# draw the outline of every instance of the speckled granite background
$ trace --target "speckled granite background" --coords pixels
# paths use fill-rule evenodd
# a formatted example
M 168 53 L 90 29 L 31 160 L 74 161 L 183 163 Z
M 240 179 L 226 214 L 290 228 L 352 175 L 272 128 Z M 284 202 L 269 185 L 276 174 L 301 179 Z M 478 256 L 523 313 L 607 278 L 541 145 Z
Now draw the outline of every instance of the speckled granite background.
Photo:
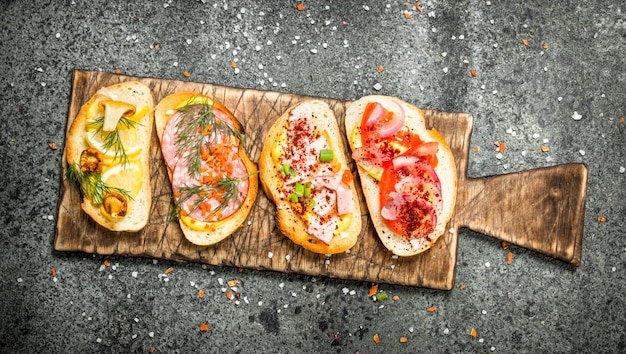
M 515 353 L 538 352 L 568 353 L 591 352 L 624 352 L 626 319 L 626 192 L 626 122 L 626 4 L 622 1 L 464 1 L 420 0 L 421 13 L 412 1 L 323 2 L 303 1 L 304 10 L 296 10 L 298 2 L 214 1 L 72 1 L 0 1 L 0 168 L 1 174 L 0 319 L 0 352 L 157 352 L 263 352 L 292 353 L 303 352 L 364 353 L 384 352 Z M 380 288 L 399 299 L 378 303 L 367 296 L 370 283 L 160 261 L 56 252 L 52 247 L 72 69 L 115 71 L 137 76 L 187 80 L 351 100 L 372 93 L 394 95 L 425 108 L 472 113 L 476 119 L 470 145 L 480 149 L 470 154 L 469 176 L 477 177 L 580 161 L 590 168 L 581 266 L 577 268 L 513 245 L 505 252 L 497 240 L 466 230 L 460 231 L 455 287 L 451 292 L 380 284 Z M 231 279 L 238 279 L 239 300 L 227 300 L 224 294 Z M 500 159 L 493 141 L 506 141 L 507 149 Z M 507 252 L 513 252 L 512 264 L 506 265 Z M 210 327 L 206 333 L 198 329 L 203 322 Z

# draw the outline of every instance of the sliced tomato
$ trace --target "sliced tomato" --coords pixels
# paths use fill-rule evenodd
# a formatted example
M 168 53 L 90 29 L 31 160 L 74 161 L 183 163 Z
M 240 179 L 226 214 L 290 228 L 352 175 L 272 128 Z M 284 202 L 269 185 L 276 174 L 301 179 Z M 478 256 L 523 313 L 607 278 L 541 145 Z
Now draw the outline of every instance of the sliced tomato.
M 439 145 L 437 142 L 424 142 L 414 145 L 401 155 L 405 155 L 416 156 L 422 158 L 428 162 L 433 168 L 437 167 L 438 161 L 436 154 L 437 154 Z
M 414 156 L 399 156 L 393 160 L 392 164 L 384 169 L 379 185 L 380 191 L 380 207 L 384 222 L 391 230 L 409 239 L 424 237 L 433 231 L 437 222 L 437 215 L 441 212 L 443 204 L 440 183 L 434 169 L 421 158 Z

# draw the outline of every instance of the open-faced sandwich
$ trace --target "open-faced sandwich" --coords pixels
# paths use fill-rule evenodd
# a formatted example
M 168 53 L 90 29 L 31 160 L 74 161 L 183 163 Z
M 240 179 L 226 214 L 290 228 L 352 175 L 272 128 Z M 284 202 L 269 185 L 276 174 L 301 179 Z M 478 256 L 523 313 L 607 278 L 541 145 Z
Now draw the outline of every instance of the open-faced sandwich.
M 150 214 L 151 200 L 149 150 L 154 118 L 154 104 L 150 88 L 136 81 L 132 81 L 101 88 L 89 101 L 82 106 L 68 133 L 66 147 L 66 159 L 68 166 L 66 172 L 67 179 L 76 183 L 79 187 L 83 197 L 82 208 L 94 221 L 108 229 L 116 231 L 138 231 L 146 225 Z
M 280 231 L 295 243 L 313 252 L 323 254 L 333 254 L 344 252 L 354 246 L 361 231 L 361 213 L 353 178 L 346 159 L 342 135 L 334 115 L 327 104 L 318 100 L 307 100 L 290 108 L 274 122 L 266 137 L 259 161 L 261 183 L 266 194 L 277 206 L 277 223 Z
M 175 212 L 185 238 L 194 244 L 204 246 L 212 245 L 228 237 L 240 227 L 249 215 L 257 195 L 258 187 L 257 166 L 250 159 L 245 150 L 242 126 L 229 110 L 217 101 L 198 93 L 188 92 L 170 94 L 159 102 L 155 110 L 155 123 L 164 159 L 167 165 L 173 192 Z
M 384 246 L 398 256 L 412 256 L 431 248 L 435 242 L 446 230 L 446 225 L 452 216 L 456 199 L 457 179 L 454 158 L 450 149 L 440 134 L 434 129 L 426 129 L 424 113 L 421 109 L 395 98 L 384 96 L 366 96 L 350 104 L 346 112 L 345 124 L 353 159 L 356 161 L 366 202 L 377 233 Z

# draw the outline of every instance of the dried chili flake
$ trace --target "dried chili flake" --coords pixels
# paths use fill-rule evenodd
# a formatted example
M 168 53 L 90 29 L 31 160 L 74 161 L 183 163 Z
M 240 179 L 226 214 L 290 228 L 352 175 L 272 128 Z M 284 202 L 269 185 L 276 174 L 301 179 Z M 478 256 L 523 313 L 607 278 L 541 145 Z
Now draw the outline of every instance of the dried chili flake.
M 384 69 L 382 64 L 379 64 L 377 68 L 377 72 L 379 73 L 383 72 Z
M 605 222 L 606 220 L 606 218 L 602 216 L 598 216 L 597 218 L 598 222 Z
M 209 328 L 208 324 L 205 322 L 204 321 L 201 325 L 200 323 L 199 330 L 202 332 L 208 332 Z
M 48 145 L 51 150 L 56 150 L 57 148 L 57 147 L 56 143 L 52 142 L 49 142 Z
M 463 284 L 462 283 L 459 287 L 460 291 L 461 290 L 465 289 L 466 286 Z
M 226 298 L 230 300 L 232 299 L 234 295 L 233 294 L 233 293 L 229 291 L 229 292 L 226 293 Z
M 548 48 L 548 44 L 547 43 L 543 43 L 542 48 L 543 46 L 543 49 L 547 50 Z
M 512 258 L 513 254 L 510 252 L 508 252 L 507 257 L 507 263 L 509 266 L 512 262 Z
M 167 275 L 168 274 L 172 273 L 174 270 L 174 268 L 172 267 L 170 267 L 166 269 L 164 273 L 165 274 Z
M 376 295 L 376 294 L 378 290 L 378 286 L 377 284 L 373 284 L 369 289 L 368 297 L 372 297 L 372 296 Z
M 297 10 L 299 11 L 303 11 L 304 9 L 304 4 L 302 3 L 298 3 L 296 7 Z
M 530 45 L 529 44 L 527 40 L 527 38 L 526 40 L 525 38 L 520 41 L 526 46 Z
M 406 11 L 404 13 L 405 18 L 410 19 L 412 18 L 412 14 L 410 12 Z
M 476 70 L 472 69 L 471 71 L 470 69 L 470 74 L 474 77 L 478 76 L 477 75 L 477 74 Z
M 149 352 L 152 353 L 154 353 L 156 349 L 154 348 L 156 347 L 152 346 L 149 348 Z
M 422 9 L 418 2 L 416 0 L 415 5 L 415 7 L 418 12 L 421 12 L 422 10 Z
M 184 77 L 189 77 L 190 75 L 191 74 L 187 71 L 184 71 L 183 74 Z
M 391 298 L 395 301 L 399 300 L 399 296 L 397 295 L 395 295 Z
M 228 280 L 227 284 L 229 287 L 233 287 L 237 285 L 238 284 L 238 280 L 234 279 L 229 281 Z
M 230 65 L 233 69 L 236 68 L 237 68 L 237 63 L 235 61 L 231 61 Z
M 205 294 L 204 290 L 200 289 L 198 292 L 198 296 L 201 298 L 204 298 Z
M 116 73 L 114 74 L 120 74 L 121 72 L 122 71 L 118 68 L 116 68 L 114 72 Z
M 508 249 L 508 243 L 505 241 L 501 241 L 501 245 L 502 249 L 506 249 L 504 250 Z
M 52 277 L 56 277 L 57 273 L 55 268 L 53 267 L 52 266 L 51 271 L 50 273 Z
M 477 337 L 477 333 L 476 329 L 472 328 L 470 334 L 472 337 Z
M 437 310 L 436 306 L 432 305 L 434 306 L 431 306 L 431 307 L 427 309 L 427 312 L 431 313 L 436 311 Z
M 619 122 L 622 123 L 624 123 L 625 119 L 623 116 L 619 118 Z
M 408 340 L 408 338 L 406 337 L 400 337 L 400 340 L 398 340 L 402 343 L 406 343 Z
M 376 333 L 373 337 L 373 340 L 375 344 L 378 344 L 380 341 L 379 335 L 377 334 Z
M 479 148 L 477 145 L 476 147 L 474 147 L 473 151 L 475 152 L 473 153 L 478 153 L 479 152 Z
M 238 267 L 238 270 L 236 270 L 240 273 L 242 273 L 244 269 L 243 267 Z
M 103 262 L 103 265 L 107 267 L 109 267 L 111 265 L 109 260 L 105 259 Z
M 504 152 L 506 148 L 506 144 L 507 143 L 503 142 L 499 145 L 499 151 L 500 153 L 504 153 Z

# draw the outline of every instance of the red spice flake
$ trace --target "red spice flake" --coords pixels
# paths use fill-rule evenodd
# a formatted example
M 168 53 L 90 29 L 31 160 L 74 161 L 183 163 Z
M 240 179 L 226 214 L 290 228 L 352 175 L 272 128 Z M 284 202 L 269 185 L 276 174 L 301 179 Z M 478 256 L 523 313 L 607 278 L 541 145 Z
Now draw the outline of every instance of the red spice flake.
M 189 77 L 190 75 L 191 74 L 187 71 L 184 71 L 183 74 L 184 77 Z
M 230 65 L 233 69 L 236 68 L 237 68 L 237 63 L 235 61 L 231 61 Z
M 476 329 L 472 328 L 470 334 L 472 337 L 477 337 L 477 333 Z
M 374 343 L 377 344 L 380 342 L 380 339 L 378 334 L 374 334 L 373 339 Z
M 170 267 L 166 269 L 164 273 L 165 274 L 167 275 L 168 274 L 172 273 L 174 270 L 174 268 L 172 267 Z
M 400 337 L 399 341 L 402 343 L 406 343 L 408 340 L 408 338 L 406 337 Z
M 233 298 L 233 293 L 229 291 L 229 292 L 226 293 L 226 298 L 230 300 Z
M 201 298 L 204 298 L 205 294 L 204 290 L 200 289 L 198 292 L 198 296 Z
M 410 19 L 412 18 L 412 14 L 410 12 L 406 11 L 404 13 L 405 18 Z
M 377 284 L 373 284 L 369 289 L 368 297 L 372 297 L 373 296 L 377 293 L 378 289 L 378 285 Z
M 528 42 L 525 38 L 520 41 L 526 46 L 530 45 L 529 44 Z
M 478 76 L 477 75 L 477 73 L 473 68 L 471 71 L 470 69 L 470 74 L 474 77 Z
M 473 151 L 475 152 L 473 153 L 478 153 L 479 152 L 479 148 L 477 145 L 476 147 L 474 147 Z
M 237 271 L 240 273 L 242 273 L 244 269 L 243 267 L 239 267 Z
M 297 10 L 299 11 L 303 11 L 304 9 L 304 4 L 302 3 L 298 3 L 296 7 Z
M 391 298 L 395 301 L 399 300 L 399 296 L 397 295 L 395 295 Z
M 56 150 L 57 148 L 57 147 L 56 143 L 52 142 L 49 142 L 48 145 L 51 150 Z
M 415 7 L 418 12 L 421 12 L 422 10 L 422 9 L 418 2 L 416 0 L 415 5 Z
M 208 332 L 209 328 L 208 324 L 205 322 L 204 322 L 199 326 L 199 330 L 202 332 Z
M 598 216 L 597 218 L 598 222 L 605 222 L 606 220 L 606 218 L 602 216 Z
M 382 64 L 379 64 L 377 68 L 378 73 L 384 72 L 383 71 L 384 69 Z
M 548 49 L 548 43 L 545 43 L 542 45 L 543 49 Z
M 227 284 L 229 287 L 233 287 L 237 285 L 238 284 L 238 280 L 234 279 L 229 281 L 228 280 Z
M 154 49 L 157 50 L 161 49 L 160 48 L 160 44 L 159 43 L 155 43 L 154 45 Z
M 53 267 L 52 266 L 51 271 L 50 273 L 52 277 L 56 277 L 57 273 L 55 268 Z
M 459 287 L 460 291 L 461 290 L 465 289 L 466 286 L 463 284 L 462 283 Z
M 547 152 L 549 151 L 549 147 L 545 145 L 542 145 L 540 148 L 542 152 Z
M 619 122 L 622 123 L 624 123 L 625 119 L 623 116 L 619 118 Z
M 503 142 L 499 145 L 499 151 L 501 154 L 504 153 L 504 152 L 506 148 L 506 144 L 507 143 Z
M 436 306 L 432 305 L 434 306 L 431 306 L 431 307 L 427 309 L 427 312 L 431 313 L 436 311 L 437 310 Z
M 114 74 L 120 74 L 121 72 L 122 71 L 118 68 L 116 68 L 114 72 L 116 73 Z
M 509 266 L 512 262 L 512 258 L 513 254 L 510 252 L 508 252 L 507 257 L 507 263 Z
M 111 265 L 110 262 L 110 261 L 105 259 L 103 262 L 103 266 L 104 264 L 107 268 L 108 267 Z
M 504 250 L 508 248 L 509 248 L 509 244 L 505 241 L 503 241 L 499 244 L 501 245 L 503 250 Z

